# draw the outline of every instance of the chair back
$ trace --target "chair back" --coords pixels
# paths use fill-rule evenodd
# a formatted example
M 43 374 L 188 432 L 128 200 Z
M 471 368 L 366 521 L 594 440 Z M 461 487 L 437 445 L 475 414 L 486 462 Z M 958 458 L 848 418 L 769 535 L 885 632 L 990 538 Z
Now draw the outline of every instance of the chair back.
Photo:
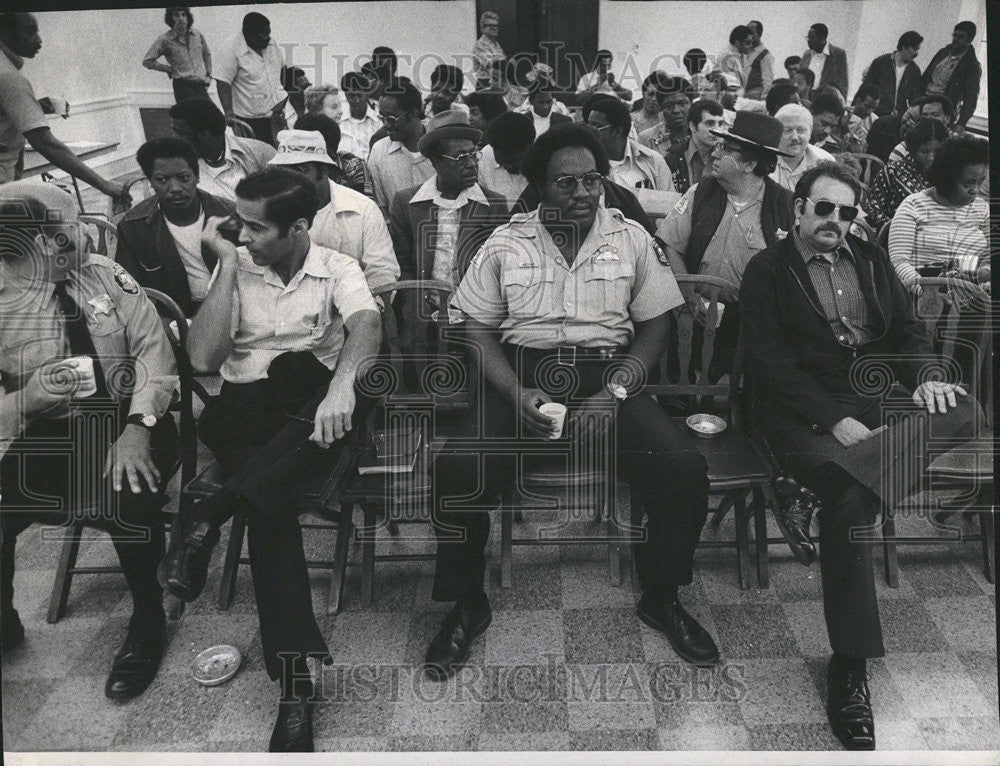
M 382 297 L 387 304 L 383 315 L 383 341 L 379 360 L 366 376 L 376 396 L 432 399 L 447 394 L 450 381 L 463 379 L 467 373 L 453 354 L 460 329 L 449 325 L 448 302 L 453 289 L 448 283 L 437 280 L 404 280 L 380 286 L 371 291 L 377 297 Z
M 197 474 L 197 436 L 195 419 L 193 413 L 193 396 L 194 380 L 193 369 L 186 351 L 188 324 L 183 312 L 173 299 L 160 291 L 150 288 L 144 288 L 144 292 L 154 304 L 161 318 L 176 359 L 180 384 L 180 395 L 178 400 L 172 404 L 170 410 L 179 414 L 179 437 L 182 475 L 181 486 L 186 486 Z M 176 331 L 171 327 L 172 323 L 176 323 Z
M 854 153 L 853 156 L 857 161 L 861 169 L 859 179 L 866 187 L 870 187 L 872 181 L 885 165 L 885 162 L 880 158 L 871 154 L 859 153 Z
M 890 225 L 891 227 L 891 220 L 885 222 L 878 232 L 877 239 L 877 244 L 888 254 Z
M 116 225 L 102 216 L 94 215 L 80 215 L 78 220 L 87 227 L 88 236 L 96 234 L 96 238 L 91 236 L 94 246 L 93 251 L 114 260 L 118 241 L 118 231 Z
M 877 240 L 877 235 L 872 226 L 865 221 L 859 218 L 854 220 L 851 225 L 850 232 L 867 242 L 873 243 Z
M 243 138 L 248 138 L 255 139 L 256 135 L 252 127 L 246 122 L 234 116 L 226 117 L 226 122 L 236 136 Z
M 649 393 L 668 396 L 697 397 L 729 396 L 734 393 L 735 371 L 731 374 L 729 383 L 711 383 L 709 373 L 715 353 L 715 342 L 723 308 L 719 300 L 719 292 L 726 287 L 736 293 L 739 289 L 729 281 L 716 277 L 704 275 L 678 274 L 676 280 L 686 303 L 673 310 L 672 314 L 677 326 L 677 348 L 679 376 L 675 382 L 670 380 L 671 372 L 668 363 L 669 354 L 665 354 L 659 363 L 660 381 L 647 387 Z M 696 330 L 701 337 L 700 350 L 696 341 Z M 738 357 L 733 364 L 742 362 Z M 741 356 L 738 343 L 737 356 Z M 734 306 L 725 310 L 735 310 Z

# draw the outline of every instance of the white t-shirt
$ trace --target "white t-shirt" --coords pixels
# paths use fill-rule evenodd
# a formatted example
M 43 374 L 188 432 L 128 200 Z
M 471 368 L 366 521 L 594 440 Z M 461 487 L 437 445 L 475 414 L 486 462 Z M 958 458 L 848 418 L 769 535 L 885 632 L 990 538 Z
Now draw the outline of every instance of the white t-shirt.
M 198 302 L 202 301 L 207 294 L 211 278 L 211 274 L 204 263 L 201 250 L 201 237 L 205 218 L 203 209 L 197 221 L 187 226 L 178 226 L 163 218 L 172 237 L 186 272 L 192 299 Z

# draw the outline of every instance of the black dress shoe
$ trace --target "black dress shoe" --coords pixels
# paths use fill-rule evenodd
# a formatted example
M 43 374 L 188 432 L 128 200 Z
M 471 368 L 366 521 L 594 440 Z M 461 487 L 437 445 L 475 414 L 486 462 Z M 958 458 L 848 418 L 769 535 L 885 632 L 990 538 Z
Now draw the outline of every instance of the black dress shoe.
M 180 543 L 167 552 L 157 570 L 157 578 L 161 586 L 177 597 L 187 602 L 195 600 L 203 590 L 207 577 L 207 572 L 213 549 L 220 536 L 219 531 L 206 521 L 195 523 L 184 536 Z
M 664 634 L 677 654 L 686 661 L 701 667 L 710 667 L 716 664 L 719 658 L 719 650 L 711 636 L 682 606 L 678 600 L 650 594 L 644 594 L 637 607 L 638 616 L 646 624 Z
M 308 694 L 304 693 L 297 699 L 279 702 L 279 708 L 276 722 L 272 732 L 269 744 L 269 752 L 314 752 L 312 721 L 312 703 L 307 700 L 312 696 L 311 690 Z
M 426 655 L 424 668 L 428 677 L 436 681 L 443 681 L 452 676 L 468 657 L 472 641 L 487 629 L 492 619 L 492 612 L 487 598 L 484 593 L 481 598 L 468 601 L 459 601 L 446 617 L 441 628 L 430 644 Z
M 852 667 L 833 656 L 828 665 L 827 713 L 829 721 L 835 735 L 847 750 L 875 750 L 874 724 L 866 671 L 863 667 Z
M 0 625 L 0 643 L 2 643 L 2 651 L 5 652 L 12 650 L 23 642 L 25 635 L 25 631 L 23 625 L 20 620 L 17 610 L 13 609 L 8 611 L 4 610 L 0 618 L 2 625 Z
M 128 633 L 122 646 L 113 661 L 111 670 L 105 686 L 105 693 L 108 698 L 118 700 L 126 700 L 138 696 L 148 687 L 155 677 L 161 661 L 166 639 L 165 619 L 161 614 L 159 619 L 138 620 L 134 615 L 130 621 Z
M 818 499 L 812 492 L 784 476 L 777 484 L 781 498 L 774 514 L 777 525 L 796 559 L 805 566 L 810 566 L 817 558 L 816 548 L 811 540 L 809 531 L 813 515 L 820 505 Z

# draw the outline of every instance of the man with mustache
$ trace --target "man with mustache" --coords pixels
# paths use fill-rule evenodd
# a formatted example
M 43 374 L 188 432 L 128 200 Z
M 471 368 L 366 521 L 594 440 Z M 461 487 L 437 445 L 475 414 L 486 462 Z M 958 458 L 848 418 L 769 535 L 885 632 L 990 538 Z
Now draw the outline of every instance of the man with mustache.
M 922 323 L 914 318 L 911 301 L 882 248 L 847 233 L 857 214 L 862 185 L 848 167 L 825 161 L 803 174 L 793 192 L 796 223 L 791 235 L 756 254 L 745 269 L 740 296 L 740 322 L 745 334 L 749 383 L 760 393 L 758 418 L 781 464 L 820 498 L 821 573 L 826 623 L 833 655 L 827 669 L 827 714 L 834 733 L 848 750 L 870 750 L 875 748 L 874 724 L 866 673 L 866 659 L 885 655 L 872 566 L 871 541 L 880 509 L 895 504 L 912 493 L 932 452 L 953 447 L 958 439 L 970 438 L 983 417 L 976 404 L 957 384 L 933 381 L 920 383 L 927 364 L 936 360 Z M 809 544 L 807 525 L 792 546 Z M 888 421 L 888 430 L 880 436 L 877 429 Z M 926 429 L 912 421 L 926 419 Z
M 433 599 L 454 604 L 427 650 L 425 671 L 432 680 L 445 681 L 467 660 L 472 642 L 488 628 L 493 615 L 484 588 L 490 511 L 502 486 L 514 479 L 521 455 L 542 451 L 555 434 L 555 422 L 538 408 L 555 400 L 570 407 L 564 428 L 586 454 L 618 450 L 624 471 L 642 498 L 647 520 L 645 541 L 634 546 L 643 594 L 638 606 L 638 618 L 664 634 L 680 657 L 698 666 L 714 666 L 720 654 L 710 635 L 678 602 L 678 587 L 691 582 L 693 556 L 707 513 L 707 464 L 653 399 L 641 393 L 643 381 L 662 357 L 668 337 L 668 313 L 684 301 L 661 251 L 640 225 L 599 204 L 603 178 L 611 170 L 603 145 L 590 129 L 581 125 L 557 126 L 536 140 L 521 162 L 526 176 L 542 197 L 538 209 L 514 216 L 485 242 L 451 300 L 451 308 L 466 315 L 465 327 L 485 379 L 480 400 L 458 433 L 479 433 L 485 450 L 499 441 L 508 445 L 502 454 L 485 454 L 468 447 L 443 454 L 434 465 L 433 522 L 439 540 Z M 578 381 L 569 391 L 557 381 L 568 376 Z
M 805 172 L 822 161 L 832 161 L 833 157 L 828 151 L 810 143 L 813 130 L 813 117 L 809 110 L 800 104 L 786 104 L 776 112 L 775 117 L 784 126 L 779 147 L 784 156 L 779 156 L 777 166 L 770 178 L 791 191 Z

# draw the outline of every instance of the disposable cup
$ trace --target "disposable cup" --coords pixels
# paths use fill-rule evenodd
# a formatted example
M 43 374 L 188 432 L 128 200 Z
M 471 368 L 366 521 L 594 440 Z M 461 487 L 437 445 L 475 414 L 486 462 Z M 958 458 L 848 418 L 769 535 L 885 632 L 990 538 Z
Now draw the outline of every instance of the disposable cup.
M 560 403 L 552 402 L 542 404 L 539 408 L 539 411 L 551 419 L 555 426 L 555 430 L 550 437 L 552 439 L 557 439 L 561 438 L 567 410 L 566 406 Z
M 97 391 L 93 359 L 87 355 L 82 355 L 68 359 L 75 369 L 75 374 L 79 376 L 81 383 L 80 387 L 73 396 L 74 399 L 85 398 L 93 395 Z

